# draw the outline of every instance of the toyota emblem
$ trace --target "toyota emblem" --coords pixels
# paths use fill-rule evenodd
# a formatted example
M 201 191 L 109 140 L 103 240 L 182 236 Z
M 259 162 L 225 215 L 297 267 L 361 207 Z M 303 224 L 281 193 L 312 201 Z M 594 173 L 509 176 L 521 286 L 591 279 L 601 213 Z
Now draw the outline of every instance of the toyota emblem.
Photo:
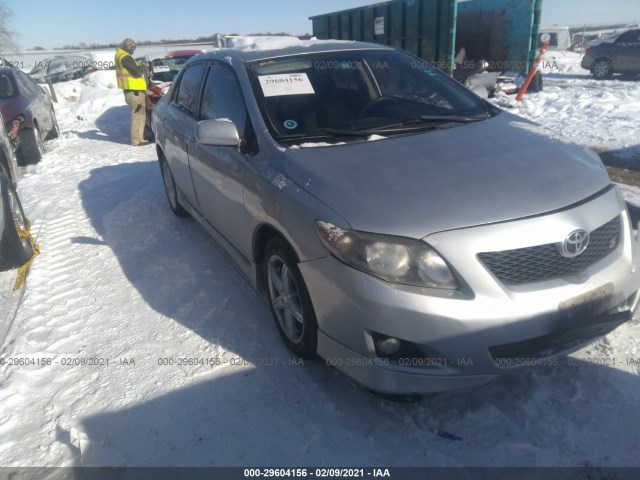
M 581 230 L 576 230 L 570 233 L 564 241 L 561 254 L 566 257 L 571 258 L 578 256 L 584 252 L 588 246 L 590 237 L 587 231 L 580 229 Z

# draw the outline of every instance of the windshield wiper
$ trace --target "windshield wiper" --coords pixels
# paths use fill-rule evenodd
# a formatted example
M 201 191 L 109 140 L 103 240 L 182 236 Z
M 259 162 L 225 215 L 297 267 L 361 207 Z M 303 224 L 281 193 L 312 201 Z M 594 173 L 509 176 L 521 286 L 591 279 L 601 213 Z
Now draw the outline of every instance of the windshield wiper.
M 303 134 L 281 135 L 277 139 L 284 141 L 308 139 L 316 140 L 334 137 L 357 137 L 366 138 L 373 135 L 392 135 L 402 133 L 408 133 L 440 128 L 435 119 L 448 123 L 456 122 L 461 123 L 475 121 L 489 117 L 485 117 L 435 116 L 425 116 L 421 117 L 413 117 L 402 122 L 356 130 L 350 129 L 319 128 Z
M 315 140 L 342 136 L 367 138 L 372 135 L 380 135 L 382 130 L 351 130 L 327 128 L 320 128 L 311 131 L 305 134 L 279 135 L 278 140 L 297 140 L 310 139 Z M 395 129 L 394 133 L 398 133 Z
M 444 124 L 457 123 L 472 123 L 490 118 L 490 114 L 483 114 L 481 115 L 422 115 L 410 117 L 398 122 L 367 128 L 367 130 L 377 133 L 381 130 L 394 129 L 403 129 L 403 127 L 420 126 L 424 127 L 431 124 L 431 128 L 441 128 Z M 433 125 L 435 124 L 443 124 L 441 125 Z
M 489 114 L 485 113 L 480 115 L 421 115 L 405 119 L 400 125 L 409 125 L 417 123 L 430 122 L 441 122 L 466 123 L 470 123 L 483 120 L 490 118 Z

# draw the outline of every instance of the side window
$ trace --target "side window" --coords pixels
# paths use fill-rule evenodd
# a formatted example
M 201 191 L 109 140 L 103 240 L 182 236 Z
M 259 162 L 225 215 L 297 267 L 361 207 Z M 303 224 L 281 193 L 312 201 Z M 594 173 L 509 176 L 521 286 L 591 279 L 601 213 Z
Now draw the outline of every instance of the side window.
M 257 146 L 241 88 L 236 75 L 231 67 L 221 62 L 215 62 L 211 64 L 202 95 L 200 114 L 202 119 L 228 119 L 232 120 L 244 141 L 247 152 L 255 153 Z
M 0 99 L 10 98 L 16 94 L 14 86 L 9 75 L 0 75 Z
M 16 70 L 15 75 L 16 82 L 18 83 L 19 87 L 23 92 L 36 93 L 39 87 L 33 82 L 33 80 L 26 76 L 23 72 Z
M 247 116 L 246 108 L 240 87 L 234 71 L 229 66 L 216 62 L 211 65 L 204 89 L 201 104 L 201 115 L 202 119 L 219 119 L 226 118 L 232 120 L 241 134 L 244 132 Z
M 558 45 L 558 33 L 552 32 L 548 32 L 549 37 L 550 35 L 549 42 L 549 47 L 557 47 Z M 544 42 L 542 38 L 546 33 L 541 33 L 539 36 L 538 48 L 540 48 L 543 46 Z
M 197 113 L 198 99 L 206 67 L 205 63 L 197 63 L 187 69 L 184 73 L 181 78 L 176 97 L 177 104 L 195 117 L 197 117 Z
M 58 59 L 52 60 L 49 64 L 48 69 L 48 73 L 50 74 L 59 72 L 63 72 L 66 68 L 66 62 L 64 58 L 60 59 Z
M 616 42 L 616 43 L 621 44 L 638 43 L 639 42 L 640 32 L 636 31 L 630 31 L 621 35 Z

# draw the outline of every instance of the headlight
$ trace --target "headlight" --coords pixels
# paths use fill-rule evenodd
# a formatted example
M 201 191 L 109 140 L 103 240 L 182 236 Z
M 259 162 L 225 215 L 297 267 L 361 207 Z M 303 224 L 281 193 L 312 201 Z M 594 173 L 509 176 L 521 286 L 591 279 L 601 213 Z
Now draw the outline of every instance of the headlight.
M 458 285 L 450 269 L 442 257 L 434 250 L 423 242 L 416 240 L 400 237 L 359 232 L 339 227 L 328 222 L 316 221 L 315 226 L 320 239 L 327 250 L 344 263 L 354 268 L 389 282 L 425 287 L 458 290 Z

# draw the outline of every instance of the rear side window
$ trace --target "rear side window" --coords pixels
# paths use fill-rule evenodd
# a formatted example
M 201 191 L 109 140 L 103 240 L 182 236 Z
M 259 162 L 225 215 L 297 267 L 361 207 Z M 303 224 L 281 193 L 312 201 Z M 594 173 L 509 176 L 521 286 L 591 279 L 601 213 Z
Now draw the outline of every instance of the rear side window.
M 4 99 L 5 98 L 9 98 L 15 95 L 16 93 L 13 83 L 9 75 L 0 75 L 0 98 Z
M 20 87 L 25 93 L 29 92 L 30 93 L 38 93 L 40 87 L 29 77 L 21 71 L 15 70 L 15 78 Z
M 201 88 L 204 74 L 206 67 L 204 63 L 199 63 L 187 68 L 181 78 L 176 97 L 176 101 L 179 106 L 193 116 L 197 117 L 197 111 L 199 95 Z
M 634 43 L 639 43 L 640 41 L 640 31 L 636 30 L 632 31 L 630 31 L 625 33 L 620 36 L 616 42 L 617 43 L 621 44 Z

